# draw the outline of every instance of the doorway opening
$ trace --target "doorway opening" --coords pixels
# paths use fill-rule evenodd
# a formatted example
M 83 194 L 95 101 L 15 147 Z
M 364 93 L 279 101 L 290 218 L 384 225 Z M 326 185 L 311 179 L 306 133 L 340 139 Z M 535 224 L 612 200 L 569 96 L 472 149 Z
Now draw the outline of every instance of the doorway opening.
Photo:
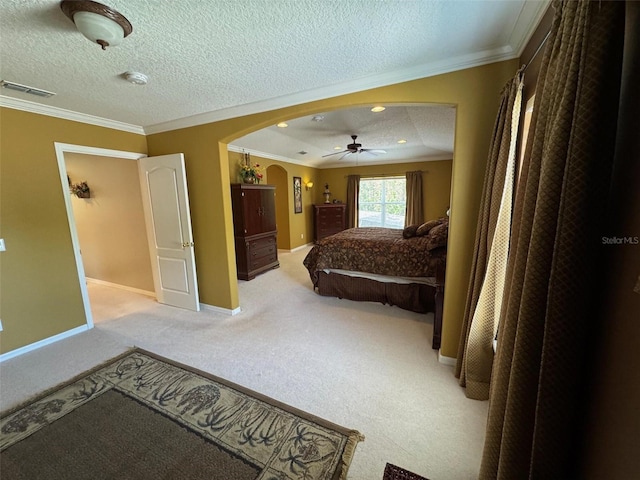
M 199 310 L 188 199 L 184 174 L 184 160 L 182 154 L 151 158 L 139 153 L 110 150 L 84 146 L 56 143 L 55 148 L 74 253 L 87 326 L 92 329 L 95 315 L 91 307 L 88 284 L 99 285 L 93 289 L 104 291 L 104 287 L 119 288 L 129 294 L 128 301 L 119 295 L 106 295 L 129 305 L 123 310 L 125 315 L 131 308 L 131 300 L 140 299 L 140 294 L 156 298 L 159 302 L 190 309 Z M 92 195 L 86 198 L 75 198 L 69 192 L 69 184 L 78 182 L 93 186 Z M 168 177 L 178 190 L 167 193 L 161 187 Z M 182 299 L 188 295 L 192 300 L 189 306 L 177 305 L 175 297 Z M 172 225 L 188 226 L 188 231 L 173 232 Z M 158 282 L 157 267 L 152 263 L 156 259 L 163 277 Z M 178 275 L 171 275 L 175 272 L 188 272 L 189 278 L 185 279 Z M 187 284 L 189 290 L 185 296 L 182 286 Z M 163 208 L 156 207 L 158 201 Z M 154 241 L 148 241 L 150 234 Z M 115 313 L 123 311 L 116 308 Z

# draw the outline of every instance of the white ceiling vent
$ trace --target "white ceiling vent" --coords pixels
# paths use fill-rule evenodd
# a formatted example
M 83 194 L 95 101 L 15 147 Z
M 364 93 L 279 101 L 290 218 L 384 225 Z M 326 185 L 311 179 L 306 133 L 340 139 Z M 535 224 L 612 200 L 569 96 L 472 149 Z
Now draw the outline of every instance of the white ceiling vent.
M 20 84 L 3 80 L 0 81 L 0 87 L 4 88 L 34 95 L 41 97 L 50 97 L 56 94 L 55 93 Z

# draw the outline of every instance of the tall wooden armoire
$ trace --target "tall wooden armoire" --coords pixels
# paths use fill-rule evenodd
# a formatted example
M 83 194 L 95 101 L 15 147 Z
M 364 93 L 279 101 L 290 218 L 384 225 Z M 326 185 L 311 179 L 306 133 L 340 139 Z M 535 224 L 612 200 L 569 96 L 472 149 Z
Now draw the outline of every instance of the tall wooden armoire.
M 231 188 L 237 272 L 238 278 L 242 280 L 251 280 L 257 275 L 270 269 L 279 267 L 277 251 L 277 238 L 275 200 L 275 186 L 271 185 L 249 184 L 232 184 Z

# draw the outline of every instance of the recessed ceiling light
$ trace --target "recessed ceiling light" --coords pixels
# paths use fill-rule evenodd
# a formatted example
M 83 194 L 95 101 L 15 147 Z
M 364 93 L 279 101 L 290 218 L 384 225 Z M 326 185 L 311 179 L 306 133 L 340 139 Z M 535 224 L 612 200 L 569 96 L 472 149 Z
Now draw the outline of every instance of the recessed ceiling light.
M 385 107 L 383 106 L 376 106 L 372 108 L 371 111 L 376 113 L 381 112 L 385 110 Z
M 397 141 L 397 143 L 402 144 L 407 143 L 407 140 L 403 139 L 401 139 Z
M 335 146 L 334 149 L 335 150 L 342 150 L 343 147 L 339 146 Z
M 281 122 L 277 124 L 277 127 L 281 128 L 285 128 L 289 126 L 288 125 L 286 122 Z

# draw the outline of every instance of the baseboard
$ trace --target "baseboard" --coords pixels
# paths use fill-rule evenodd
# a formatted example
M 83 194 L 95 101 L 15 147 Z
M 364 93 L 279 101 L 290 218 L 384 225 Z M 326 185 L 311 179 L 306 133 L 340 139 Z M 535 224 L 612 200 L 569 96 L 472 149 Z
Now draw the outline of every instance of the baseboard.
M 450 366 L 455 366 L 457 362 L 457 358 L 451 357 L 443 356 L 439 350 L 438 352 L 438 359 L 439 363 Z
M 86 277 L 87 282 L 101 285 L 120 289 L 147 296 L 154 298 L 156 298 L 156 293 L 132 287 L 113 283 L 97 279 Z
M 45 346 L 75 335 L 90 330 L 86 324 L 72 329 L 25 346 L 16 349 L 0 355 L 0 362 L 10 359 L 28 352 L 33 351 Z
M 294 248 L 294 249 L 289 250 L 290 253 L 294 253 L 295 252 L 306 248 L 314 244 L 312 243 L 309 243 L 302 245 Z
M 228 315 L 234 316 L 240 313 L 242 308 L 238 307 L 234 309 L 229 309 L 210 305 L 202 303 L 200 305 L 202 310 L 210 311 L 216 313 L 220 313 Z

